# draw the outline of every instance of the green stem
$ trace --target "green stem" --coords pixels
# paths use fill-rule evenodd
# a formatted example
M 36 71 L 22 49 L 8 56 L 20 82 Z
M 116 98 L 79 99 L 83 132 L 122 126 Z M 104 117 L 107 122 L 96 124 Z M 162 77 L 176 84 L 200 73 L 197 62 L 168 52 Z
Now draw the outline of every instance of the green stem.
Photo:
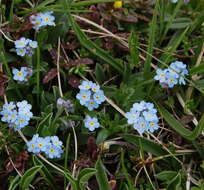
M 12 74 L 8 65 L 5 57 L 3 52 L 1 52 L 1 56 L 3 60 L 3 65 L 5 66 L 6 72 L 7 72 L 9 76 L 11 81 L 15 88 L 15 90 L 18 96 L 22 99 L 23 98 L 18 88 L 17 87 L 17 86 L 14 81 L 13 78 Z
M 40 97 L 39 99 L 40 93 L 40 48 L 38 47 L 36 51 L 37 60 L 36 73 L 36 77 L 37 91 L 37 103 L 39 106 L 40 101 Z

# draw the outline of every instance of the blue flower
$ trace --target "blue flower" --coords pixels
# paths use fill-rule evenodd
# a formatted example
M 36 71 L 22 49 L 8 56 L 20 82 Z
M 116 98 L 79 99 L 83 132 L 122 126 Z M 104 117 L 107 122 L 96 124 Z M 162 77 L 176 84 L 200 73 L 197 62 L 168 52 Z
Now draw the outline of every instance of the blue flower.
M 88 109 L 89 111 L 93 111 L 95 109 L 99 107 L 99 105 L 95 100 L 91 99 L 85 103 L 85 105 Z
M 14 75 L 13 79 L 17 81 L 23 82 L 21 81 L 27 81 L 26 76 L 27 76 L 27 72 L 23 67 L 19 70 L 14 68 L 12 71 L 12 72 Z
M 105 101 L 105 97 L 103 91 L 102 90 L 99 90 L 95 93 L 94 93 L 93 97 L 96 102 L 96 103 L 100 104 Z
M 47 25 L 51 26 L 55 26 L 55 21 L 54 23 L 55 17 L 50 14 L 54 13 L 50 11 L 51 12 L 45 12 L 42 14 L 41 15 L 42 22 L 42 26 L 46 26 Z
M 27 110 L 22 110 L 17 113 L 23 117 L 28 121 L 33 117 L 33 113 L 31 111 Z
M 167 87 L 171 88 L 175 86 L 177 84 L 186 84 L 185 79 L 184 81 L 184 76 L 187 75 L 188 75 L 188 70 L 185 68 L 187 67 L 183 62 L 177 61 L 173 62 L 172 62 L 168 68 L 164 70 L 158 69 L 157 70 L 157 74 L 154 78 L 155 80 L 159 80 L 159 81 L 162 86 L 163 87 Z
M 92 88 L 93 84 L 93 82 L 89 81 L 84 81 L 86 80 L 82 81 L 82 83 L 83 84 L 79 85 L 79 89 L 82 90 L 88 90 Z
M 135 129 L 141 134 L 147 131 L 153 132 L 155 130 L 159 128 L 158 123 L 159 120 L 157 116 L 157 111 L 154 107 L 154 104 L 148 102 L 142 101 L 138 103 L 134 103 L 129 113 L 128 111 L 125 115 L 125 116 L 127 119 L 128 124 L 132 124 L 134 129 Z M 152 128 L 149 130 L 150 126 Z
M 48 136 L 44 138 L 39 136 L 37 133 L 36 135 L 34 135 L 32 139 L 27 143 L 28 151 L 33 153 L 37 154 L 42 152 L 46 154 L 47 157 L 52 158 L 60 158 L 62 153 L 63 153 L 62 147 L 62 143 L 58 138 L 57 136 Z
M 63 151 L 62 150 L 62 149 L 57 146 L 53 145 L 48 145 L 46 148 L 45 152 L 48 157 L 49 158 L 53 159 L 54 158 L 60 158 Z
M 133 108 L 130 110 L 135 111 L 144 111 L 142 110 L 146 109 L 146 103 L 143 101 L 139 102 L 141 103 L 135 103 L 133 104 Z
M 158 120 L 156 121 L 152 121 L 148 123 L 148 131 L 153 132 L 158 129 L 159 129 Z
M 60 147 L 62 146 L 62 140 L 61 142 L 57 136 L 53 136 L 51 137 L 50 138 L 50 139 L 53 145 Z
M 156 72 L 156 77 L 155 75 L 154 79 L 159 81 L 161 83 L 165 82 L 166 80 L 167 69 L 163 70 L 161 69 L 157 69 Z
M 146 121 L 153 121 L 157 120 L 157 116 L 154 112 L 150 111 L 145 111 L 144 110 L 143 115 Z
M 135 125 L 133 125 L 134 129 L 136 129 L 137 130 L 139 134 L 143 134 L 148 128 L 148 124 L 143 118 L 139 118 L 137 122 L 133 124 Z
M 137 122 L 139 118 L 139 113 L 135 112 L 136 113 L 132 112 L 127 112 L 125 115 L 125 116 L 128 120 L 128 124 L 133 124 Z
M 38 139 L 37 137 L 36 143 L 40 151 L 41 152 L 45 152 L 47 150 L 47 146 L 51 144 L 50 142 L 51 141 L 45 138 L 39 137 Z
M 33 50 L 35 47 L 36 49 L 38 45 L 37 41 L 33 41 L 29 39 L 26 39 L 25 37 L 21 37 L 23 38 L 20 38 L 20 40 L 17 40 L 14 42 L 16 50 L 17 55 L 22 56 L 29 55 L 30 57 L 33 53 Z
M 20 102 L 17 102 L 17 107 L 18 107 L 20 111 L 27 111 L 31 110 L 32 106 L 29 104 L 28 103 L 26 100 L 24 100 Z
M 33 29 L 38 30 L 43 27 L 48 25 L 49 26 L 55 26 L 55 21 L 54 23 L 55 17 L 51 14 L 54 12 L 50 11 L 45 11 L 47 12 L 41 12 L 35 15 L 30 16 L 30 22 L 34 25 L 33 28 Z
M 5 104 L 3 105 L 3 109 L 0 113 L 2 116 L 1 120 L 4 122 L 7 122 L 9 125 L 9 127 L 15 130 L 19 130 L 28 125 L 29 121 L 33 115 L 31 111 L 30 112 L 31 106 L 31 105 L 26 102 L 25 100 L 21 102 L 17 102 L 17 106 L 12 102 L 8 103 L 10 104 Z
M 168 73 L 167 77 L 167 81 L 166 82 L 169 87 L 170 88 L 174 87 L 178 82 L 178 81 L 174 74 L 172 74 Z
M 89 116 L 87 116 L 84 121 L 85 127 L 89 129 L 90 131 L 94 131 L 95 129 L 100 127 L 100 125 L 97 118 L 96 117 L 92 117 L 92 118 Z
M 4 110 L 0 112 L 3 117 L 2 116 L 1 121 L 9 123 L 11 119 L 11 114 L 10 116 L 11 111 Z
M 37 41 L 35 41 L 29 40 L 29 45 L 30 47 L 35 49 L 36 47 L 37 49 L 38 45 Z
M 101 103 L 105 101 L 105 96 L 103 91 L 101 89 L 100 91 L 100 86 L 90 81 L 84 81 L 86 80 L 82 81 L 81 85 L 79 85 L 80 92 L 78 93 L 76 97 L 80 102 L 80 104 L 86 106 L 91 112 L 94 109 L 98 108 Z
M 7 111 L 11 111 L 16 108 L 16 104 L 15 106 L 14 102 L 9 102 L 11 103 L 7 103 L 3 105 L 3 110 Z
M 40 153 L 40 150 L 38 146 L 36 141 L 30 141 L 27 143 L 28 151 L 29 152 L 31 152 L 36 154 Z
M 29 40 L 24 37 L 19 38 L 21 39 L 15 41 L 14 43 L 16 48 L 25 48 L 29 42 Z
M 94 93 L 95 91 L 95 93 L 99 91 L 100 90 L 100 86 L 94 83 L 92 84 L 92 88 L 91 88 Z
M 23 128 L 28 125 L 28 121 L 25 116 L 21 115 L 18 115 L 14 123 L 18 129 L 18 130 Z
M 81 105 L 85 105 L 87 101 L 88 102 L 90 100 L 91 92 L 90 91 L 82 90 L 81 89 L 80 93 L 77 94 L 76 98 L 79 100 Z
M 18 114 L 16 110 L 14 110 L 9 113 L 10 115 L 10 122 L 13 123 L 15 122 L 17 118 L 17 114 Z
M 16 51 L 17 55 L 21 56 L 25 56 L 26 53 L 26 49 L 20 48 L 16 49 Z

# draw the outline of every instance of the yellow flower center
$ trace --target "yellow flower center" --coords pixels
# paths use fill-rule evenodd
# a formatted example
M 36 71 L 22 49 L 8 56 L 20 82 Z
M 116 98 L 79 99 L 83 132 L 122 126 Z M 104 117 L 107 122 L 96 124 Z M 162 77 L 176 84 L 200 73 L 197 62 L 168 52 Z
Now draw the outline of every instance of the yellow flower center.
M 19 42 L 19 45 L 22 46 L 25 44 L 23 42 Z
M 85 95 L 81 96 L 85 99 L 88 97 Z
M 154 123 L 151 122 L 150 125 L 152 128 L 154 125 Z
M 37 145 L 40 147 L 42 147 L 44 145 L 41 143 Z
M 25 121 L 22 119 L 20 119 L 19 122 L 22 123 Z
M 48 17 L 44 17 L 46 18 L 44 19 L 46 22 L 50 20 L 49 19 Z
M 50 149 L 49 152 L 54 152 L 54 149 Z
M 17 75 L 18 76 L 22 76 L 24 74 L 22 72 L 18 72 Z
M 113 7 L 117 9 L 118 8 L 122 8 L 122 1 L 115 1 L 113 6 L 115 6 Z
M 141 123 L 140 126 L 143 127 L 145 126 L 145 123 Z
M 90 122 L 89 124 L 90 126 L 94 126 L 95 123 L 94 122 Z
M 34 149 L 35 147 L 34 143 L 33 145 L 32 143 L 31 148 Z

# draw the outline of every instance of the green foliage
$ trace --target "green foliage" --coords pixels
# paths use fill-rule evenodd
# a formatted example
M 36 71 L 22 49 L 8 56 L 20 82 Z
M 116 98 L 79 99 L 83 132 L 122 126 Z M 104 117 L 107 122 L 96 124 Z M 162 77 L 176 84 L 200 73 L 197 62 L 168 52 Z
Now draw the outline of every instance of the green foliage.
M 39 172 L 41 170 L 42 166 L 38 165 L 40 166 L 35 166 L 27 170 L 21 178 L 20 182 L 19 186 L 20 184 L 20 189 L 24 190 L 27 189 L 28 189 L 28 188 L 35 176 L 37 172 Z
M 7 128 L 8 124 L 0 120 L 0 189 L 16 190 L 37 189 L 45 190 L 49 189 L 96 190 L 151 190 L 155 189 L 176 190 L 186 190 L 188 171 L 191 177 L 190 182 L 190 190 L 204 190 L 203 182 L 204 174 L 204 145 L 203 141 L 204 117 L 204 68 L 203 64 L 204 40 L 203 20 L 204 16 L 204 7 L 203 0 L 191 0 L 187 3 L 181 0 L 174 4 L 169 0 L 141 1 L 137 0 L 124 0 L 120 9 L 113 7 L 115 0 L 40 0 L 36 1 L 28 0 L 22 0 L 8 1 L 2 0 L 0 6 L 0 112 L 5 102 L 27 100 L 32 106 L 33 117 L 29 124 L 19 133 Z M 157 108 L 160 128 L 151 135 L 149 131 L 140 136 L 132 125 L 128 124 L 124 114 L 129 111 L 133 104 L 142 100 L 154 103 Z M 27 148 L 26 141 L 31 139 L 33 135 L 38 133 L 41 137 L 52 136 L 58 136 L 63 143 L 63 153 L 61 158 L 53 159 L 46 158 L 44 153 L 34 155 L 26 152 Z M 175 60 L 184 62 L 190 74 L 185 78 L 186 86 L 178 85 L 173 88 L 162 88 L 160 84 L 154 80 L 156 68 L 166 68 Z M 98 83 L 108 99 L 95 110 L 90 111 L 78 102 L 75 95 L 79 92 L 78 85 L 84 79 Z M 23 57 L 16 55 L 14 41 L 20 38 L 24 37 L 38 41 L 38 47 L 31 57 Z M 53 11 L 56 26 L 47 26 L 36 31 L 32 27 L 29 17 L 43 11 Z M 19 83 L 13 79 L 12 68 L 32 67 L 33 73 L 26 83 Z M 84 119 L 87 115 L 98 118 L 100 126 L 96 131 L 90 131 L 84 127 Z M 56 103 L 59 98 L 70 101 L 73 105 L 73 110 L 61 107 Z M 60 50 L 57 49 L 60 38 Z M 59 63 L 56 62 L 59 54 Z
M 111 190 L 111 188 L 109 184 L 108 183 L 107 174 L 106 176 L 105 168 L 100 158 L 99 158 L 97 162 L 96 163 L 95 167 L 97 171 L 96 172 L 96 177 L 99 185 L 99 189 L 102 190 Z

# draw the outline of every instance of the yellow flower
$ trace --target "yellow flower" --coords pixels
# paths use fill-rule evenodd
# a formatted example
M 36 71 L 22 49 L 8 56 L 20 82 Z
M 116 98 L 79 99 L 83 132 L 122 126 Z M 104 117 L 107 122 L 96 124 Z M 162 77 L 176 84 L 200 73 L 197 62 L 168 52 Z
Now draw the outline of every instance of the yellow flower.
M 122 1 L 115 1 L 113 6 L 115 6 L 113 7 L 117 9 L 118 8 L 122 8 Z

